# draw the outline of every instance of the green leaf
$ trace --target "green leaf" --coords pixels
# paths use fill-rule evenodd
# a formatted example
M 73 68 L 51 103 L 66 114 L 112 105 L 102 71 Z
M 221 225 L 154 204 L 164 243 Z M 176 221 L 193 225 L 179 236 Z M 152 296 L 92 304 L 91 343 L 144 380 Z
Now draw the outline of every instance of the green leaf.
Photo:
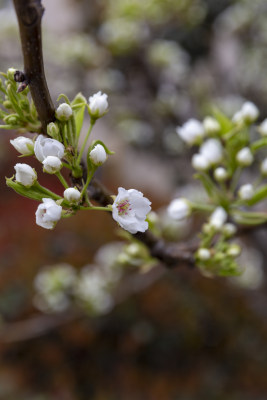
M 14 181 L 14 177 L 10 178 L 6 178 L 6 184 L 11 188 L 17 193 L 25 197 L 35 200 L 40 201 L 44 198 L 51 198 L 55 200 L 61 199 L 61 197 L 52 192 L 38 184 L 37 182 L 32 186 L 29 188 L 27 188 L 23 185 L 18 182 Z
M 213 116 L 214 116 L 220 125 L 221 127 L 221 134 L 223 135 L 231 130 L 233 127 L 234 126 L 232 121 L 224 114 L 217 108 L 215 107 L 212 111 Z
M 80 108 L 76 108 L 72 111 L 74 111 L 74 115 L 76 127 L 76 134 L 78 138 L 79 136 L 82 128 L 84 117 L 85 104 L 81 103 L 79 104 L 82 104 L 78 107 Z

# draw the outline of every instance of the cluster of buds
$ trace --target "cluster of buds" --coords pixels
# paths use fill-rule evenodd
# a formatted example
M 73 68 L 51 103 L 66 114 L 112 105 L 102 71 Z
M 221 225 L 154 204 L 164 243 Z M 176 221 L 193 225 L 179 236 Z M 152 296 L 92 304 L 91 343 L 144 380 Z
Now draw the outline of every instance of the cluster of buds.
M 118 196 L 114 196 L 114 204 L 106 207 L 97 207 L 92 205 L 88 197 L 87 189 L 98 167 L 105 163 L 109 155 L 113 154 L 101 140 L 89 141 L 90 134 L 97 120 L 105 115 L 108 111 L 108 98 L 107 94 L 99 92 L 89 97 L 88 102 L 80 92 L 71 103 L 66 95 L 60 95 L 58 101 L 63 98 L 64 102 L 57 107 L 55 114 L 55 121 L 47 125 L 47 136 L 41 133 L 41 125 L 32 102 L 27 97 L 28 89 L 17 85 L 19 75 L 16 70 L 10 68 L 6 74 L 2 74 L 5 79 L 5 86 L 0 80 L 0 89 L 5 95 L 5 100 L 1 101 L 2 106 L 0 118 L 4 121 L 3 129 L 13 129 L 20 128 L 20 132 L 37 133 L 34 137 L 20 136 L 10 140 L 11 145 L 24 157 L 34 156 L 42 165 L 44 173 L 56 175 L 63 187 L 61 196 L 40 185 L 35 169 L 25 163 L 19 163 L 15 165 L 15 176 L 6 180 L 7 185 L 23 196 L 36 200 L 40 202 L 36 212 L 36 224 L 47 229 L 53 229 L 58 221 L 63 217 L 68 217 L 74 214 L 79 210 L 103 210 L 112 212 L 113 219 L 124 229 L 131 233 L 142 232 L 148 229 L 147 214 L 151 209 L 149 200 L 140 192 L 134 189 L 127 190 L 123 188 L 119 188 Z M 61 172 L 64 168 L 71 171 L 72 176 L 84 183 L 77 188 L 70 186 Z M 79 144 L 85 109 L 87 109 L 90 119 L 90 126 L 80 147 Z M 82 158 L 86 158 L 87 168 L 87 180 L 83 182 L 83 170 L 81 164 Z M 11 117 L 17 122 L 11 123 Z M 6 121 L 8 115 L 10 122 Z

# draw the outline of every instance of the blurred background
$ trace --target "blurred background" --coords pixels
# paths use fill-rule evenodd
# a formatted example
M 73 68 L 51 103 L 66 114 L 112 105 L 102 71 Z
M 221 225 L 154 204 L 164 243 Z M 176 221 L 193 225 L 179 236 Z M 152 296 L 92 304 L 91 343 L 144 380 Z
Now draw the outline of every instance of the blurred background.
M 262 400 L 267 399 L 267 300 L 265 272 L 267 253 L 266 245 L 267 235 L 262 229 L 241 238 L 244 250 L 240 262 L 247 270 L 241 279 L 210 279 L 201 275 L 198 271 L 181 265 L 169 272 L 149 260 L 145 249 L 139 246 L 125 246 L 115 224 L 108 215 L 90 212 L 60 221 L 54 231 L 47 231 L 35 225 L 36 203 L 18 196 L 6 187 L 4 177 L 11 177 L 19 159 L 8 141 L 17 134 L 1 130 L 0 141 L 1 192 L 0 201 L 0 400 Z M 175 128 L 191 117 L 203 119 L 214 104 L 231 117 L 247 99 L 255 102 L 261 111 L 261 120 L 267 117 L 267 4 L 265 0 L 90 0 L 43 0 L 45 11 L 43 19 L 43 39 L 45 68 L 49 87 L 54 101 L 61 92 L 72 98 L 80 91 L 87 97 L 100 90 L 108 94 L 110 107 L 108 115 L 97 123 L 92 136 L 104 140 L 107 146 L 116 152 L 100 170 L 98 178 L 115 194 L 119 186 L 141 190 L 152 202 L 153 209 L 159 211 L 161 227 L 168 241 L 188 240 L 195 234 L 197 221 L 183 225 L 171 225 L 166 216 L 164 208 L 176 194 L 196 198 L 203 196 L 201 188 L 193 182 L 189 151 L 177 136 Z M 23 69 L 17 23 L 11 1 L 0 0 L 0 71 L 11 67 Z M 30 159 L 30 165 L 36 168 L 42 184 L 57 192 L 57 182 L 49 175 L 42 174 L 39 164 Z

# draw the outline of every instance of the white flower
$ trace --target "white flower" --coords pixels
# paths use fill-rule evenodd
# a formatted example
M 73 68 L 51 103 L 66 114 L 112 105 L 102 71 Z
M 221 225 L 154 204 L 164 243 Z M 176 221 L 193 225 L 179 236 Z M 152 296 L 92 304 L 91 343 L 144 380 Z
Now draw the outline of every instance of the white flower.
M 177 127 L 176 130 L 177 134 L 181 137 L 181 139 L 189 145 L 192 145 L 199 142 L 204 136 L 205 133 L 203 125 L 201 122 L 195 119 L 190 119 L 181 127 Z
M 37 178 L 37 175 L 35 171 L 32 167 L 27 164 L 17 163 L 19 164 L 16 164 L 14 168 L 15 168 L 16 172 L 15 176 L 15 180 L 20 183 L 26 187 L 30 187 L 33 185 Z
M 252 198 L 255 192 L 253 187 L 252 184 L 246 184 L 241 186 L 238 192 L 239 197 L 243 200 L 248 200 Z
M 259 114 L 259 110 L 253 102 L 247 101 L 242 106 L 241 111 L 244 121 L 248 123 L 252 123 L 253 122 L 258 118 Z
M 266 120 L 265 118 L 263 122 L 262 120 L 262 122 L 259 126 L 258 129 L 261 135 L 263 136 L 267 136 L 267 117 Z
M 239 111 L 238 111 L 234 114 L 232 118 L 232 122 L 236 124 L 243 123 L 243 115 L 240 109 Z
M 49 174 L 54 174 L 61 170 L 62 165 L 61 161 L 58 157 L 54 156 L 47 156 L 42 163 L 44 166 L 44 172 L 51 173 Z
M 33 154 L 33 150 L 34 144 L 32 140 L 23 136 L 20 136 L 12 140 L 10 140 L 10 142 L 12 145 L 20 154 L 25 155 L 31 155 Z
M 204 142 L 200 148 L 200 154 L 206 158 L 211 165 L 219 163 L 222 160 L 223 156 L 223 148 L 221 142 L 217 139 L 211 138 Z
M 205 261 L 209 259 L 210 259 L 211 256 L 210 251 L 209 249 L 205 248 L 199 248 L 197 252 L 197 255 L 200 260 Z
M 211 215 L 209 219 L 209 224 L 214 228 L 217 230 L 220 230 L 223 226 L 227 219 L 227 214 L 223 207 L 217 207 Z
M 183 219 L 190 215 L 191 211 L 190 203 L 186 199 L 182 198 L 178 198 L 173 200 L 172 200 L 167 209 L 167 212 L 169 216 L 173 219 L 178 221 Z
M 36 140 L 35 143 L 34 148 L 34 152 L 37 159 L 41 162 L 43 162 L 46 157 L 50 156 L 54 156 L 60 158 L 58 159 L 62 159 L 64 155 L 64 149 L 65 151 L 64 145 L 60 142 L 56 140 L 51 138 L 47 138 L 43 135 L 39 135 Z
M 228 174 L 225 168 L 221 167 L 219 167 L 215 169 L 214 174 L 215 179 L 219 182 L 225 181 L 228 177 Z
M 61 217 L 62 207 L 58 205 L 57 205 L 55 201 L 49 198 L 43 198 L 42 201 L 44 202 L 39 205 L 35 214 L 36 214 L 36 224 L 44 228 L 49 229 L 53 229 L 56 223 Z
M 205 131 L 208 135 L 212 134 L 216 134 L 216 133 L 220 132 L 221 127 L 220 126 L 220 125 L 216 119 L 212 117 L 208 116 L 203 120 L 203 126 Z
M 205 171 L 209 168 L 210 164 L 209 162 L 204 155 L 200 154 L 194 154 L 192 158 L 192 165 L 196 170 Z
M 96 165 L 101 165 L 106 161 L 107 157 L 107 155 L 105 149 L 101 144 L 97 144 L 90 153 L 89 155 L 92 162 Z
M 118 190 L 118 194 L 112 206 L 112 216 L 118 223 L 121 227 L 133 234 L 139 231 L 142 232 L 146 231 L 148 228 L 148 222 L 145 222 L 146 216 L 151 209 L 150 205 L 151 203 L 147 198 L 143 197 L 143 193 L 140 192 L 134 189 L 127 190 L 120 187 Z
M 61 121 L 65 121 L 69 120 L 69 119 L 72 115 L 73 114 L 71 106 L 66 103 L 61 103 L 63 104 L 60 104 L 56 111 L 56 118 Z
M 240 166 L 250 166 L 252 163 L 254 159 L 253 155 L 249 147 L 245 147 L 239 151 L 236 156 L 236 159 Z
M 260 167 L 262 175 L 266 176 L 267 174 L 267 157 L 262 161 L 261 166 L 262 167 Z
M 100 90 L 99 92 L 89 97 L 89 112 L 92 117 L 97 118 L 98 118 L 104 115 L 106 112 L 108 108 L 107 94 L 103 93 L 103 95 Z
M 64 197 L 67 201 L 71 203 L 75 203 L 79 202 L 80 198 L 81 198 L 81 194 L 79 190 L 75 188 L 67 188 L 64 192 Z
M 238 257 L 240 255 L 241 251 L 241 247 L 237 244 L 231 244 L 228 249 L 227 252 L 228 255 L 232 257 Z

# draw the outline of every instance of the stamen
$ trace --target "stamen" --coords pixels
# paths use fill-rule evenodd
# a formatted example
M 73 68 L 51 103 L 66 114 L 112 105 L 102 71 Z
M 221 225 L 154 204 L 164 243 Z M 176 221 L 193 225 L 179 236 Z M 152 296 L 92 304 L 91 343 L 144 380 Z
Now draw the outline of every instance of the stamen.
M 118 213 L 120 216 L 123 215 L 128 215 L 128 211 L 131 211 L 130 203 L 128 199 L 125 199 L 120 202 L 117 202 L 117 205 Z

